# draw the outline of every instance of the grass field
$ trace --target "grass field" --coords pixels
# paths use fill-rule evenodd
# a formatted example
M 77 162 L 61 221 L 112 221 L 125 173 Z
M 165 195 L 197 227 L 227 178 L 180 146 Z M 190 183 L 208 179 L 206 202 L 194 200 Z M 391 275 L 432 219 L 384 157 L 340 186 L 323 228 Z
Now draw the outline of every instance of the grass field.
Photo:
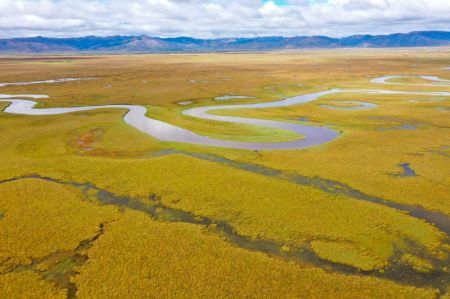
M 326 126 L 342 133 L 332 142 L 306 149 L 262 151 L 232 149 L 159 141 L 126 124 L 122 118 L 126 110 L 108 109 L 49 116 L 31 116 L 0 113 L 0 298 L 243 298 L 445 298 L 450 296 L 450 116 L 450 98 L 446 96 L 358 94 L 342 93 L 324 97 L 309 103 L 279 108 L 219 110 L 210 113 Z M 425 49 L 351 50 L 217 54 L 59 56 L 0 56 L 0 82 L 20 82 L 75 77 L 97 79 L 61 83 L 0 87 L 0 94 L 46 94 L 49 99 L 38 99 L 40 108 L 114 104 L 137 104 L 147 106 L 149 116 L 214 138 L 243 141 L 289 141 L 299 137 L 295 134 L 282 130 L 193 118 L 182 114 L 183 109 L 202 106 L 265 102 L 334 88 L 349 89 L 378 89 L 450 92 L 450 86 L 376 85 L 368 80 L 387 75 L 434 75 L 450 80 L 450 51 L 447 47 Z M 364 110 L 326 109 L 321 104 L 343 107 L 355 106 L 342 101 L 359 101 L 377 104 L 377 108 Z M 227 95 L 247 95 L 255 98 L 218 101 L 213 98 Z M 413 84 L 430 83 L 418 78 L 402 78 L 394 82 Z M 9 104 L 0 102 L 1 110 Z

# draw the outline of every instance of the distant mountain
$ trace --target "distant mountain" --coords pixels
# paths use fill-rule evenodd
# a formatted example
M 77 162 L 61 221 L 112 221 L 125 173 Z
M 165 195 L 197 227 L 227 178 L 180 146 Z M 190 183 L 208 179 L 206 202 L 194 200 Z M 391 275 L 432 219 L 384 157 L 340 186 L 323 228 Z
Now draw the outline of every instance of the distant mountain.
M 418 31 L 405 34 L 373 35 L 357 35 L 341 38 L 333 38 L 325 36 L 270 37 L 242 38 L 198 39 L 188 37 L 166 38 L 144 36 L 117 36 L 101 37 L 91 36 L 76 38 L 49 38 L 43 37 L 0 39 L 0 52 L 38 53 L 55 52 L 147 52 L 178 52 L 243 51 L 291 49 L 318 48 L 345 48 L 368 47 L 376 48 L 387 47 L 420 47 L 441 46 L 450 45 L 450 32 L 436 31 Z

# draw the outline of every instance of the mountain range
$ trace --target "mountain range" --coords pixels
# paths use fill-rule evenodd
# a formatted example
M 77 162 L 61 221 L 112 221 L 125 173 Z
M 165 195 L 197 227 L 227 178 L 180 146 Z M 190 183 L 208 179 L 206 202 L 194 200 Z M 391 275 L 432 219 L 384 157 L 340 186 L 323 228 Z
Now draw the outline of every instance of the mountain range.
M 290 49 L 321 48 L 356 48 L 360 47 L 371 48 L 398 47 L 425 47 L 450 45 L 450 32 L 440 31 L 414 31 L 416 32 L 381 35 L 353 35 L 348 37 L 338 38 L 323 36 L 270 37 L 240 38 L 200 39 L 188 37 L 166 38 L 143 36 L 114 36 L 102 37 L 92 36 L 69 38 L 55 38 L 39 37 L 0 39 L 0 52 L 21 53 L 43 53 L 96 52 L 127 53 L 184 52 L 242 51 L 256 51 Z

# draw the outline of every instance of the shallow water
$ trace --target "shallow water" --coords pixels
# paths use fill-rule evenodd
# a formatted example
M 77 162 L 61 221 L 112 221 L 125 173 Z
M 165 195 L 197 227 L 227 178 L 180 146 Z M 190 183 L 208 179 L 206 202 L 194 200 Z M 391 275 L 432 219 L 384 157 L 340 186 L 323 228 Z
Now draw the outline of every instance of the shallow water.
M 410 100 L 406 100 L 406 102 L 426 102 L 441 101 L 445 101 L 449 99 L 446 98 L 425 98 L 421 99 L 416 99 Z
M 176 103 L 183 106 L 188 105 L 189 105 L 193 103 L 193 101 L 181 101 L 179 102 Z
M 371 83 L 384 84 L 394 84 L 398 85 L 417 86 L 433 86 L 450 87 L 450 80 L 443 79 L 437 76 L 422 75 L 418 76 L 399 75 L 391 76 L 385 76 L 373 79 L 370 80 Z M 398 79 L 401 78 L 420 78 L 424 80 L 440 83 L 442 83 L 443 84 L 439 84 L 431 83 L 433 84 L 421 83 L 411 83 L 391 82 L 390 80 L 394 79 Z
M 3 110 L 7 113 L 29 115 L 54 115 L 99 109 L 124 109 L 129 111 L 123 117 L 124 121 L 139 130 L 161 141 L 186 143 L 239 149 L 262 150 L 289 149 L 301 149 L 323 144 L 333 140 L 339 136 L 338 132 L 326 127 L 308 125 L 277 121 L 227 116 L 213 115 L 208 112 L 215 110 L 240 109 L 253 109 L 279 107 L 283 107 L 311 102 L 323 96 L 342 93 L 389 94 L 407 94 L 441 96 L 450 96 L 450 92 L 396 91 L 383 90 L 348 90 L 334 89 L 330 90 L 297 96 L 278 101 L 252 104 L 221 105 L 217 106 L 200 107 L 184 110 L 183 115 L 218 121 L 247 124 L 287 130 L 292 131 L 300 135 L 298 140 L 283 142 L 243 142 L 222 140 L 200 135 L 188 130 L 157 120 L 147 117 L 147 108 L 139 105 L 112 105 L 57 108 L 43 108 L 35 109 L 36 102 L 29 100 L 24 100 L 19 98 L 30 98 L 37 99 L 49 97 L 45 95 L 0 95 L 1 102 L 11 102 L 8 107 Z M 36 85 L 44 81 L 34 81 Z M 34 82 L 21 82 L 31 84 Z
M 417 176 L 416 172 L 412 169 L 409 163 L 402 163 L 397 165 L 402 168 L 403 172 L 399 174 L 395 174 L 396 176 L 405 177 L 413 177 Z
M 223 95 L 225 96 L 215 97 L 214 100 L 218 101 L 222 101 L 234 99 L 251 99 L 256 97 L 250 96 L 234 95 Z
M 63 78 L 61 79 L 46 80 L 36 81 L 23 82 L 5 83 L 0 83 L 0 87 L 9 86 L 21 86 L 25 85 L 44 84 L 51 84 L 67 82 L 74 81 L 90 80 L 94 80 L 97 78 Z

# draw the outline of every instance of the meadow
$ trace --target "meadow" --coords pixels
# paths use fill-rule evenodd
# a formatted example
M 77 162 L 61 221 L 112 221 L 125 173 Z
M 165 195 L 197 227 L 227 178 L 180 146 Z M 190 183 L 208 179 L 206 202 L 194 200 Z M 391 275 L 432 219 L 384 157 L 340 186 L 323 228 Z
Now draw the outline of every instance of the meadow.
M 159 141 L 126 124 L 122 118 L 126 110 L 105 109 L 58 115 L 27 116 L 0 112 L 0 298 L 212 298 L 448 298 L 450 291 L 450 116 L 450 98 L 445 96 L 340 93 L 326 96 L 312 102 L 292 106 L 256 109 L 214 110 L 212 114 L 255 118 L 327 127 L 340 132 L 339 138 L 319 146 L 294 150 L 245 150 Z M 71 82 L 0 87 L 0 94 L 45 94 L 50 98 L 38 99 L 38 108 L 117 104 L 134 104 L 148 107 L 147 116 L 214 138 L 229 140 L 266 142 L 295 140 L 299 135 L 285 130 L 195 118 L 182 114 L 183 110 L 203 106 L 267 102 L 330 89 L 380 89 L 435 92 L 450 92 L 450 86 L 408 85 L 376 85 L 369 80 L 386 75 L 431 75 L 450 80 L 450 52 L 449 48 L 409 49 L 320 50 L 293 52 L 149 55 L 0 56 L 0 83 L 70 78 L 96 78 Z M 376 108 L 361 110 L 332 109 L 321 106 L 351 107 L 355 105 L 345 101 L 376 103 Z M 393 80 L 398 83 L 425 84 L 429 81 L 412 77 Z M 228 95 L 250 96 L 219 101 L 214 98 Z M 0 101 L 0 110 L 9 104 Z

